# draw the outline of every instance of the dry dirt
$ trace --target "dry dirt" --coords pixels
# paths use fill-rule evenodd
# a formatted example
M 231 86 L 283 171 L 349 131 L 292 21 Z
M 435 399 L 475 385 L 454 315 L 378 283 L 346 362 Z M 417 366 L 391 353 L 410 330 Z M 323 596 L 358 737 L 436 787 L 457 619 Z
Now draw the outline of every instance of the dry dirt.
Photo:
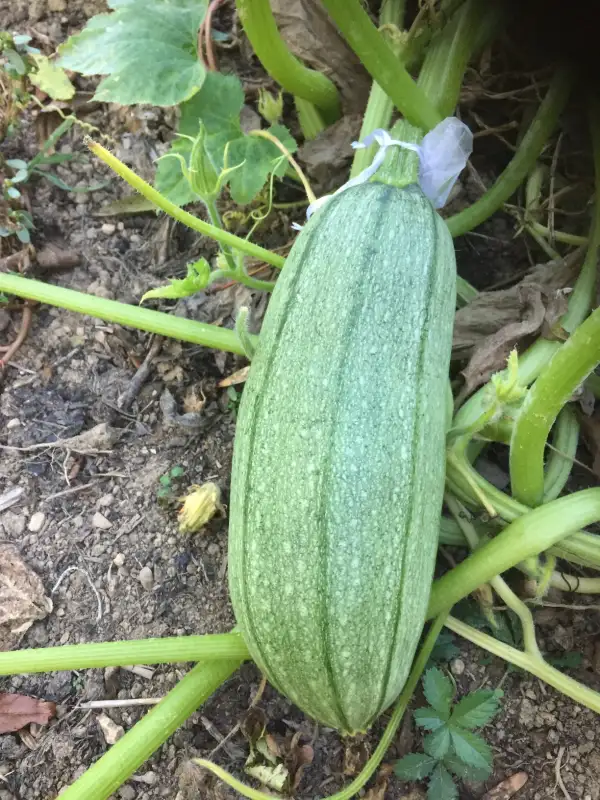
M 22 647 L 227 631 L 233 623 L 227 588 L 226 519 L 215 519 L 202 534 L 189 537 L 178 534 L 174 508 L 161 506 L 157 499 L 160 477 L 176 465 L 185 469 L 180 488 L 210 480 L 220 483 L 226 504 L 236 405 L 217 382 L 245 364 L 244 360 L 173 342 L 165 343 L 149 379 L 128 411 L 120 411 L 117 403 L 151 344 L 148 336 L 55 309 L 38 306 L 28 341 L 7 369 L 0 398 L 0 436 L 2 444 L 16 449 L 72 436 L 104 422 L 118 430 L 118 440 L 106 454 L 79 456 L 62 448 L 0 451 L 0 495 L 17 486 L 24 490 L 21 502 L 0 514 L 0 543 L 14 543 L 28 565 L 40 575 L 55 610 L 26 633 Z M 506 694 L 501 713 L 484 731 L 495 755 L 495 773 L 486 784 L 462 786 L 462 798 L 479 798 L 501 779 L 523 769 L 530 779 L 519 795 L 523 800 L 600 799 L 600 727 L 597 716 L 536 681 L 467 646 L 449 666 L 461 691 L 501 685 Z M 81 266 L 49 277 L 62 285 L 135 304 L 145 289 L 184 269 L 187 259 L 214 250 L 151 214 L 106 218 L 94 216 L 104 204 L 124 193 L 113 178 L 103 190 L 72 195 L 40 181 L 31 188 L 36 247 L 49 240 L 81 253 Z M 163 696 L 190 665 L 159 666 L 143 675 L 125 669 L 74 671 L 1 679 L 0 690 L 25 693 L 58 703 L 58 717 L 33 740 L 13 734 L 0 736 L 0 800 L 51 800 L 108 749 L 97 719 L 101 712 L 77 708 L 82 701 Z M 155 800 L 159 798 L 222 800 L 235 794 L 189 769 L 189 757 L 207 755 L 243 716 L 261 680 L 257 669 L 247 664 L 146 763 L 115 796 L 124 800 Z M 272 733 L 280 736 L 299 730 L 315 750 L 314 762 L 306 771 L 296 797 L 309 800 L 329 794 L 349 780 L 344 773 L 345 751 L 360 749 L 314 724 L 269 688 L 261 702 Z M 537 613 L 542 646 L 553 654 L 582 653 L 582 665 L 571 674 L 600 689 L 596 652 L 600 623 L 597 610 L 544 609 Z M 465 237 L 457 246 L 463 275 L 481 286 L 493 284 L 527 265 L 524 248 L 512 241 L 512 222 L 502 216 L 485 228 L 487 239 Z M 148 108 L 123 114 L 103 106 L 87 120 L 110 132 L 120 156 L 147 175 L 164 136 L 164 117 Z M 37 0 L 33 3 L 0 3 L 3 25 L 21 32 L 31 27 L 58 43 L 100 7 L 98 3 Z M 235 308 L 250 297 L 244 288 L 180 303 L 177 313 L 230 325 Z M 59 175 L 75 186 L 87 186 L 110 176 L 86 158 L 59 168 Z M 164 415 L 159 399 L 168 388 L 181 410 L 190 410 L 204 396 L 200 425 L 192 429 Z M 240 775 L 247 752 L 246 741 L 238 733 L 215 759 Z M 409 719 L 386 758 L 389 763 L 419 742 Z M 104 711 L 127 731 L 145 712 L 139 706 Z M 422 790 L 391 779 L 385 800 L 422 797 Z M 35 152 L 34 136 L 27 124 L 10 156 L 27 157 Z M 77 130 L 64 139 L 58 151 L 82 150 L 81 135 Z M 365 743 L 366 751 L 378 740 L 379 724 Z M 152 571 L 144 586 L 138 577 L 144 566 Z M 59 577 L 72 567 L 56 590 L 52 591 Z

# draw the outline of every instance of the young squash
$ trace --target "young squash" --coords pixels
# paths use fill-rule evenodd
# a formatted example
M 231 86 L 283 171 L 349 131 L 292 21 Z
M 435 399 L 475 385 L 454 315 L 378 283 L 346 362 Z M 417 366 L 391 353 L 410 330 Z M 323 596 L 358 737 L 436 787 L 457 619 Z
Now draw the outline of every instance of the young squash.
M 348 733 L 364 730 L 397 697 L 406 679 L 424 623 L 434 565 L 444 484 L 447 385 L 455 302 L 456 269 L 453 244 L 445 224 L 416 185 L 401 189 L 376 182 L 347 189 L 329 200 L 309 221 L 293 246 L 270 302 L 239 410 L 232 473 L 229 544 L 230 590 L 236 617 L 251 654 L 271 683 L 313 718 Z

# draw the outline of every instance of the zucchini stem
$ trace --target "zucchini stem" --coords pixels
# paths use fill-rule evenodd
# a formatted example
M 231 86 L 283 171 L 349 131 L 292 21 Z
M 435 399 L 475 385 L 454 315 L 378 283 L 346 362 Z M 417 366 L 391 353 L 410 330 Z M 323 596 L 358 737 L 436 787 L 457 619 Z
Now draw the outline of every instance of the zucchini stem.
M 419 88 L 406 69 L 399 61 L 390 45 L 374 25 L 359 0 L 323 0 L 323 4 L 343 36 L 357 55 L 371 76 L 392 100 L 395 105 L 409 121 L 426 131 L 434 127 L 441 121 L 442 117 L 423 90 Z
M 481 224 L 500 208 L 511 196 L 534 167 L 537 160 L 558 122 L 559 117 L 568 99 L 573 82 L 573 73 L 563 66 L 557 70 L 545 96 L 536 114 L 510 162 L 490 189 L 472 205 L 447 220 L 448 227 L 454 237 L 462 235 Z
M 341 108 L 339 93 L 334 83 L 322 73 L 306 67 L 291 53 L 279 32 L 268 0 L 236 0 L 236 7 L 245 32 L 256 55 L 267 72 L 286 91 L 313 104 L 320 112 L 328 125 L 340 118 Z

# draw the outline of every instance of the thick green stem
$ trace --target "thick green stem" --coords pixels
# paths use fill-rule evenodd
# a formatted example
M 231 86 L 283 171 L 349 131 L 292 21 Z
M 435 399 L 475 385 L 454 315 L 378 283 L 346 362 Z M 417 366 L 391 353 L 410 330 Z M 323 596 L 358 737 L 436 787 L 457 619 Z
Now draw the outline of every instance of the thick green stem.
M 513 522 L 496 536 L 433 584 L 427 618 L 434 618 L 445 608 L 454 604 L 491 579 L 522 562 L 545 551 L 570 534 L 600 519 L 600 489 L 587 489 L 553 501 L 529 512 Z
M 552 447 L 547 463 L 544 478 L 544 502 L 556 499 L 561 493 L 567 482 L 573 466 L 579 440 L 579 425 L 576 415 L 570 406 L 566 405 L 558 416 L 553 437 Z
M 445 623 L 447 628 L 482 648 L 508 662 L 529 672 L 555 688 L 563 694 L 600 714 L 600 694 L 586 687 L 577 681 L 565 675 L 542 659 L 516 649 L 476 629 L 453 617 L 449 616 Z
M 239 250 L 249 256 L 265 262 L 281 269 L 285 262 L 284 258 L 268 250 L 197 218 L 169 201 L 107 150 L 97 143 L 87 138 L 86 142 L 90 150 L 138 192 L 160 209 L 184 225 L 235 250 Z
M 394 109 L 394 105 L 391 99 L 377 82 L 373 82 L 363 120 L 359 140 L 362 140 L 377 128 L 387 129 L 390 125 Z M 401 28 L 403 21 L 405 9 L 405 0 L 383 0 L 380 12 L 379 26 L 391 25 Z M 356 149 L 350 174 L 351 179 L 355 177 L 371 163 L 377 150 L 377 145 L 373 144 L 368 148 Z M 400 41 L 391 40 L 390 45 L 395 55 L 399 56 L 401 49 Z
M 395 105 L 409 121 L 426 131 L 438 124 L 442 118 L 439 112 L 413 80 L 405 68 L 399 61 L 393 50 L 371 21 L 359 0 L 323 0 L 323 4 L 344 37 L 350 45 L 372 77 L 393 101 Z
M 512 493 L 516 499 L 529 506 L 535 506 L 543 501 L 544 489 L 544 453 L 548 436 L 559 412 L 566 404 L 575 391 L 600 362 L 600 309 L 596 309 L 586 321 L 582 323 L 556 353 L 544 371 L 529 390 L 513 428 L 510 450 L 510 472 Z
M 22 277 L 11 273 L 0 273 L 0 291 L 91 316 L 107 321 L 207 347 L 244 355 L 244 351 L 235 332 L 215 325 L 207 324 L 140 307 L 106 299 Z
M 333 123 L 339 118 L 341 110 L 339 94 L 333 82 L 322 73 L 304 66 L 289 50 L 279 32 L 271 10 L 269 0 L 236 0 L 237 10 L 245 32 L 255 53 L 269 75 L 281 85 L 283 89 L 298 97 L 308 101 L 319 109 L 327 123 Z
M 566 68 L 561 68 L 555 74 L 545 97 L 511 161 L 491 188 L 476 203 L 446 220 L 451 233 L 455 237 L 471 230 L 486 220 L 506 202 L 530 172 L 556 126 L 560 115 L 567 101 L 573 82 L 573 74 Z
M 308 101 L 300 97 L 296 96 L 294 99 L 299 122 L 302 133 L 306 140 L 311 140 L 317 137 L 326 127 L 324 120 L 316 107 Z
M 153 639 L 85 644 L 13 651 L 0 653 L 0 675 L 20 674 L 138 664 L 177 663 L 203 660 L 248 659 L 249 655 L 241 633 L 228 633 L 214 635 L 171 637 Z
M 448 611 L 445 610 L 433 621 L 411 669 L 408 679 L 392 713 L 391 717 L 381 738 L 375 750 L 365 766 L 357 777 L 344 789 L 332 795 L 327 796 L 324 800 L 349 800 L 359 792 L 376 771 L 393 739 L 422 674 L 426 666 L 440 631 L 445 623 Z M 273 800 L 273 795 L 253 789 L 240 781 L 220 767 L 204 759 L 197 759 L 197 764 L 208 769 L 249 800 Z
M 164 699 L 149 712 L 129 731 L 110 748 L 106 754 L 102 757 L 65 791 L 60 794 L 61 800 L 106 800 L 176 731 L 179 726 L 227 680 L 240 665 L 243 659 L 238 658 L 198 664 L 186 675 Z

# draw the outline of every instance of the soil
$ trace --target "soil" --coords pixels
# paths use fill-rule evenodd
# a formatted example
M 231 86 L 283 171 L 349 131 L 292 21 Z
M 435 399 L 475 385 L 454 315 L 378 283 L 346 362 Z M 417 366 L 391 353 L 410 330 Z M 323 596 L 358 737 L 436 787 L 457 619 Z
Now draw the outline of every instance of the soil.
M 57 309 L 36 306 L 30 336 L 4 374 L 0 404 L 1 444 L 0 495 L 16 486 L 24 489 L 20 503 L 0 514 L 0 543 L 14 543 L 25 562 L 39 574 L 55 608 L 27 631 L 21 648 L 228 631 L 234 622 L 227 589 L 227 516 L 217 517 L 198 535 L 179 534 L 174 506 L 158 502 L 159 479 L 177 465 L 184 469 L 177 490 L 216 480 L 227 502 L 236 401 L 217 383 L 246 364 L 245 359 L 165 340 L 148 380 L 127 411 L 118 402 L 152 343 L 147 335 Z M 75 188 L 104 183 L 103 188 L 85 193 L 67 193 L 42 180 L 30 186 L 29 197 L 35 222 L 34 243 L 37 249 L 48 243 L 80 253 L 79 267 L 42 276 L 64 286 L 136 304 L 144 291 L 184 272 L 187 260 L 214 253 L 214 248 L 154 215 L 97 216 L 104 205 L 126 194 L 119 182 L 87 157 L 59 167 L 58 175 Z M 463 784 L 461 798 L 479 798 L 505 777 L 524 770 L 530 779 L 518 797 L 529 800 L 563 797 L 600 800 L 600 727 L 597 716 L 541 683 L 466 645 L 449 665 L 460 692 L 502 685 L 505 694 L 500 715 L 483 731 L 494 752 L 495 774 L 484 784 Z M 163 696 L 190 667 L 181 663 L 134 672 L 128 669 L 73 671 L 1 679 L 0 691 L 24 693 L 58 703 L 57 719 L 31 736 L 0 735 L 0 800 L 51 800 L 109 748 L 97 719 L 102 712 L 127 731 L 146 712 L 144 706 L 85 710 L 79 702 Z M 246 664 L 114 796 L 124 800 L 189 799 L 224 800 L 237 795 L 189 765 L 191 757 L 206 757 L 244 716 L 261 681 L 258 669 Z M 298 731 L 314 750 L 314 761 L 305 771 L 295 797 L 304 800 L 322 797 L 343 786 L 378 740 L 383 721 L 363 741 L 343 741 L 336 733 L 319 728 L 268 686 L 260 703 L 271 733 L 284 738 Z M 459 239 L 457 250 L 460 273 L 479 287 L 499 284 L 527 268 L 530 257 L 509 216 L 499 214 L 474 237 Z M 101 106 L 85 118 L 109 137 L 117 154 L 147 178 L 168 136 L 168 116 L 149 107 L 126 110 Z M 569 673 L 600 689 L 598 646 L 600 615 L 592 605 L 586 612 L 547 607 L 536 612 L 542 649 L 551 654 L 581 653 L 581 665 Z M 33 31 L 57 44 L 103 6 L 96 1 L 39 0 L 0 4 L 4 27 L 21 32 Z M 238 287 L 180 302 L 175 313 L 231 326 L 236 309 L 244 303 L 262 304 L 248 289 Z M 82 456 L 60 446 L 28 450 L 33 443 L 51 443 L 90 429 L 106 422 L 118 437 L 109 451 Z M 242 777 L 249 745 L 238 732 L 214 759 Z M 420 743 L 409 716 L 385 759 L 388 764 Z M 36 153 L 34 124 L 30 118 L 5 155 L 26 158 Z M 424 797 L 424 790 L 391 777 L 385 800 Z M 498 172 L 495 150 L 487 149 L 476 167 L 486 183 Z M 281 217 L 263 241 L 267 246 L 285 241 L 290 221 Z M 74 129 L 59 145 L 58 152 L 81 152 L 82 133 Z M 164 390 L 170 391 L 180 412 L 197 413 L 192 419 L 165 413 Z M 477 196 L 477 185 L 469 178 L 462 188 L 462 203 Z M 13 314 L 3 336 L 12 339 L 19 315 Z M 553 599 L 568 603 L 570 598 L 554 594 Z

